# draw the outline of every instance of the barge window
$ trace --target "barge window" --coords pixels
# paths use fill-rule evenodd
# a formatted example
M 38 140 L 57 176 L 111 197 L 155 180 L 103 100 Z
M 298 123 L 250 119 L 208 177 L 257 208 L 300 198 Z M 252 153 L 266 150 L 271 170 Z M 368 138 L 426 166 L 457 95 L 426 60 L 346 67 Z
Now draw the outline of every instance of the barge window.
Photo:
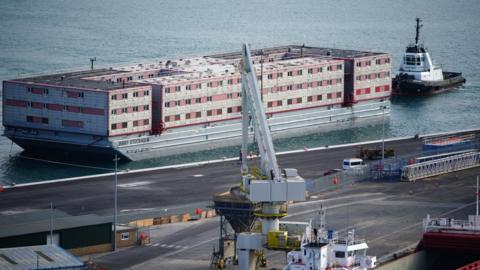
M 335 253 L 335 257 L 338 258 L 345 258 L 345 252 L 341 251 L 336 251 Z

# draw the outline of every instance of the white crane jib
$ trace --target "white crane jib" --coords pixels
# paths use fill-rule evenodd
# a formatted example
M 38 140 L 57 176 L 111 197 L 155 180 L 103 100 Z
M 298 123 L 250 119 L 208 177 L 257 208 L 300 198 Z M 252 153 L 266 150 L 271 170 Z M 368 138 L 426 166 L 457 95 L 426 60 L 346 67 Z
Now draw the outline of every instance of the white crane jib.
M 255 137 L 258 147 L 259 153 L 261 157 L 261 166 L 262 174 L 267 176 L 271 180 L 280 181 L 281 177 L 280 170 L 277 161 L 269 128 L 265 114 L 265 111 L 261 97 L 261 89 L 258 88 L 254 67 L 252 62 L 249 48 L 247 44 L 244 44 L 242 52 L 243 66 L 241 67 L 242 85 L 242 160 L 242 172 L 245 173 L 248 171 L 247 162 L 248 132 L 250 120 L 253 126 Z
M 279 218 L 286 216 L 286 211 L 281 210 L 282 206 L 288 201 L 301 201 L 305 200 L 305 183 L 304 179 L 298 176 L 295 169 L 285 169 L 285 175 L 281 174 L 277 161 L 261 95 L 261 89 L 258 88 L 255 71 L 251 58 L 250 50 L 248 45 L 244 44 L 242 50 L 241 76 L 242 82 L 242 183 L 250 201 L 253 202 L 261 203 L 261 212 L 254 215 L 260 217 L 262 225 L 262 235 L 255 233 L 239 233 L 238 238 L 237 250 L 239 257 L 239 269 L 255 269 L 254 251 L 262 248 L 262 243 L 268 241 L 267 236 L 270 231 L 279 231 Z M 249 174 L 247 163 L 247 154 L 250 122 L 252 124 L 261 162 L 261 176 Z
M 276 158 L 271 135 L 259 89 L 257 84 L 255 70 L 251 58 L 249 46 L 245 44 L 242 51 L 242 64 L 241 68 L 242 80 L 242 170 L 243 176 L 242 183 L 250 201 L 262 203 L 262 212 L 258 216 L 262 217 L 263 233 L 265 234 L 272 230 L 278 230 L 278 218 L 287 214 L 280 211 L 280 207 L 288 201 L 305 201 L 305 183 L 304 179 L 298 176 L 295 169 L 285 169 L 285 175 L 281 174 Z M 259 150 L 261 165 L 261 177 L 248 174 L 247 160 L 248 134 L 250 122 L 253 125 L 256 142 Z

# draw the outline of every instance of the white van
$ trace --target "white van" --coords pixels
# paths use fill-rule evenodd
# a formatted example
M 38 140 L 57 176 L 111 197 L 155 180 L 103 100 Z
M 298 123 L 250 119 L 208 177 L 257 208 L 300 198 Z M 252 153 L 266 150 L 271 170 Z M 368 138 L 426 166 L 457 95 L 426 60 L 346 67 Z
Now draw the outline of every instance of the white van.
M 365 164 L 363 160 L 358 158 L 351 158 L 347 159 L 344 159 L 343 162 L 342 167 L 344 170 L 348 170 L 356 168 L 361 168 L 365 167 Z

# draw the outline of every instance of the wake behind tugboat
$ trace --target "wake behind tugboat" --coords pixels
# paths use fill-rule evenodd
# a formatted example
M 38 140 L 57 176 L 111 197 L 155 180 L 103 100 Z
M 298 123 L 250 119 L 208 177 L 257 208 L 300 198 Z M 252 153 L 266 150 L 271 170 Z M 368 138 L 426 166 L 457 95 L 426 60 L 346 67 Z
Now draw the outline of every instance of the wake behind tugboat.
M 392 81 L 392 95 L 401 96 L 423 96 L 435 94 L 460 86 L 466 82 L 465 78 L 458 72 L 450 72 L 442 71 L 442 67 L 434 65 L 432 60 L 427 50 L 423 44 L 419 44 L 419 31 L 422 26 L 420 24 L 421 20 L 417 17 L 415 44 L 410 44 L 406 50 L 403 61 L 400 67 L 400 72 Z

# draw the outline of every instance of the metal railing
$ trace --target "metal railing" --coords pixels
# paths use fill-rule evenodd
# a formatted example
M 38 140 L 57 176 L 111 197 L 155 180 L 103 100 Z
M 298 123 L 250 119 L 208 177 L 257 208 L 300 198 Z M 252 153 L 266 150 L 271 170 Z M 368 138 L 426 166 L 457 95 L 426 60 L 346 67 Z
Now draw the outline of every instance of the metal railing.
M 439 159 L 425 162 L 408 165 L 403 167 L 401 176 L 402 180 L 409 181 L 413 181 L 424 178 L 443 174 L 475 167 L 480 166 L 480 152 L 472 152 L 470 153 L 461 154 Z
M 480 232 L 480 224 L 476 224 L 472 221 L 466 220 L 457 220 L 450 218 L 428 218 L 423 220 L 423 227 L 425 232 L 435 231 L 450 230 L 457 230 L 476 231 Z

